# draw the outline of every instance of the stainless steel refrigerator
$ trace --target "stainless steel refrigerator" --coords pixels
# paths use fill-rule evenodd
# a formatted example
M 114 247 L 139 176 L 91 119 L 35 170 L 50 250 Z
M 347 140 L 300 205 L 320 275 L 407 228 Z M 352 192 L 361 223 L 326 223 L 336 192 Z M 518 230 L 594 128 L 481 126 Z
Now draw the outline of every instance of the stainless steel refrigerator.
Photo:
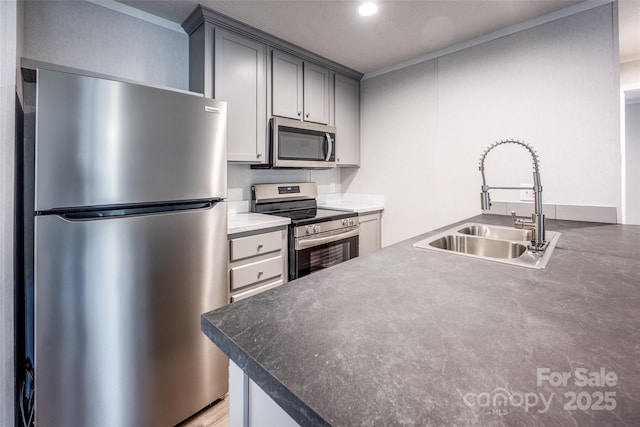
M 227 304 L 226 171 L 226 103 L 195 94 L 64 72 L 41 69 L 23 72 L 29 82 L 25 84 L 24 207 L 25 282 L 27 306 L 27 357 L 33 358 L 35 377 L 35 421 L 38 426 L 67 427 L 173 426 L 227 393 L 227 359 L 200 331 L 200 314 Z

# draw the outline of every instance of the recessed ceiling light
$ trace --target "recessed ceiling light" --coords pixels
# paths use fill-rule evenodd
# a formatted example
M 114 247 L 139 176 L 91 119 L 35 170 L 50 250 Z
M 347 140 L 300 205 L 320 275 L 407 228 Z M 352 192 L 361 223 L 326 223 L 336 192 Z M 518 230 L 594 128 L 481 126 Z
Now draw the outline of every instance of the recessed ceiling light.
M 378 8 L 376 4 L 371 2 L 366 2 L 361 5 L 358 9 L 358 13 L 363 16 L 369 16 L 373 15 L 377 12 Z

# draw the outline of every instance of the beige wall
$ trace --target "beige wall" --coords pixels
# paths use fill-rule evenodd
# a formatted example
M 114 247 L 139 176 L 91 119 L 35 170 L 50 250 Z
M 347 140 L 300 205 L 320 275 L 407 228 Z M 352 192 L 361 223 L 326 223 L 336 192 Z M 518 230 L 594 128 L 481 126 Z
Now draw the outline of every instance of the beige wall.
M 621 63 L 621 88 L 623 92 L 625 105 L 624 114 L 625 134 L 623 155 L 625 168 L 624 173 L 625 184 L 624 223 L 640 225 L 640 188 L 637 184 L 640 180 L 640 60 Z
M 623 89 L 628 88 L 633 88 L 635 89 L 640 88 L 640 60 L 635 61 L 620 63 L 620 84 Z
M 640 225 L 640 187 L 637 182 L 640 182 L 640 99 L 636 99 L 634 102 L 630 102 L 625 105 L 625 121 L 626 125 L 625 130 L 625 176 L 626 184 L 625 193 L 626 198 L 625 215 L 625 223 Z
M 621 208 L 619 80 L 616 4 L 607 4 L 404 69 L 362 81 L 362 168 L 343 172 L 342 191 L 371 194 L 384 193 L 383 245 L 387 245 L 421 233 L 480 213 L 479 195 L 481 182 L 477 161 L 485 147 L 497 140 L 516 137 L 533 145 L 540 155 L 544 202 L 548 203 L 613 206 Z M 487 178 L 490 185 L 517 185 L 531 182 L 531 161 L 526 151 L 515 147 L 499 147 L 487 157 Z M 518 192 L 496 192 L 491 194 L 494 200 L 519 200 Z

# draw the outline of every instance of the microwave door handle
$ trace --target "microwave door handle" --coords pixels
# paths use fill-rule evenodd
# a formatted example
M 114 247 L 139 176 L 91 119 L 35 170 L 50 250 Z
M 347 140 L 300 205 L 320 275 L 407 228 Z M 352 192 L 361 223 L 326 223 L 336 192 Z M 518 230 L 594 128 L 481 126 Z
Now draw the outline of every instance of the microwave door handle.
M 325 133 L 325 136 L 327 140 L 328 146 L 327 150 L 327 154 L 325 160 L 326 161 L 328 162 L 330 159 L 333 151 L 333 147 L 334 145 L 330 134 L 329 133 Z

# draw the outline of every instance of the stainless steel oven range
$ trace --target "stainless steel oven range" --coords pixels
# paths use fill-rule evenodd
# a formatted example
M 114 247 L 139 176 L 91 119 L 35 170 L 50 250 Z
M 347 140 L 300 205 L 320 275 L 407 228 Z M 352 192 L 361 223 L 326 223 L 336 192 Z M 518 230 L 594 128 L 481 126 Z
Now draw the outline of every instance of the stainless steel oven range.
M 357 213 L 321 209 L 317 208 L 317 183 L 306 183 L 258 184 L 252 186 L 252 194 L 251 211 L 261 213 L 287 217 L 291 219 L 288 232 L 289 236 L 289 280 L 293 280 L 319 270 L 324 269 L 358 256 L 359 224 Z

